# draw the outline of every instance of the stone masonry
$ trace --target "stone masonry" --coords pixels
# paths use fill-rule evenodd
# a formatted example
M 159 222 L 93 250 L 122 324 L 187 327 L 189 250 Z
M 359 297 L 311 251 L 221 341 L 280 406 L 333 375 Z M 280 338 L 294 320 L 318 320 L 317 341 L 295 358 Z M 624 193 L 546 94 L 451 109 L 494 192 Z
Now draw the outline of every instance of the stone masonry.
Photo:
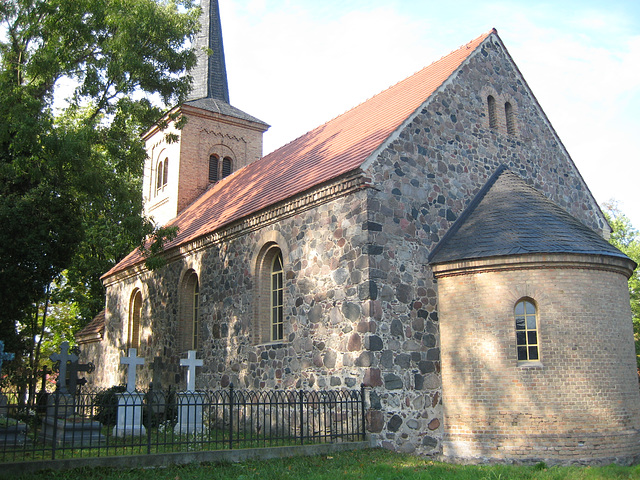
M 399 451 L 423 454 L 443 453 L 443 440 L 450 441 L 446 420 L 454 428 L 457 412 L 446 418 L 442 406 L 459 394 L 452 379 L 443 387 L 442 366 L 444 346 L 440 331 L 442 313 L 438 301 L 439 284 L 426 258 L 499 166 L 504 165 L 589 227 L 607 236 L 607 223 L 564 148 L 514 64 L 498 42 L 486 41 L 361 170 L 336 181 L 334 190 L 325 190 L 304 202 L 294 199 L 201 240 L 172 254 L 166 267 L 154 273 L 137 266 L 107 279 L 106 331 L 96 383 L 105 386 L 123 381 L 116 360 L 125 349 L 129 298 L 136 287 L 142 291 L 143 307 L 139 354 L 149 359 L 160 355 L 168 365 L 163 383 L 184 384 L 178 360 L 187 353 L 180 349 L 177 315 L 180 310 L 179 287 L 186 272 L 194 271 L 199 279 L 201 338 L 197 356 L 205 361 L 196 381 L 196 388 L 236 387 L 253 389 L 296 388 L 357 388 L 363 382 L 368 388 L 368 428 L 379 446 Z M 253 332 L 261 318 L 256 318 L 256 256 L 266 241 L 277 243 L 283 253 L 285 277 L 285 339 L 281 342 L 256 344 Z M 495 129 L 489 127 L 486 99 L 490 93 L 501 107 L 507 100 L 513 107 L 516 134 L 507 134 L 503 118 Z M 140 369 L 139 383 L 145 387 L 152 377 L 148 366 Z M 501 412 L 500 405 L 476 392 L 492 411 Z M 571 385 L 557 380 L 552 383 L 558 396 Z M 531 431 L 534 420 L 509 417 L 509 421 L 524 422 Z M 197 147 L 201 159 L 209 156 L 207 145 Z M 595 367 L 593 358 L 584 358 L 583 370 Z M 613 281 L 604 273 L 596 275 L 598 283 Z M 623 281 L 616 277 L 614 290 L 624 289 Z M 558 430 L 569 431 L 570 415 Z M 535 284 L 539 278 L 533 275 L 523 283 Z M 589 283 L 588 277 L 580 278 L 581 286 Z M 582 275 L 584 271 L 571 270 L 570 275 Z M 557 301 L 573 302 L 563 298 L 559 290 Z M 593 413 L 609 415 L 602 409 Z

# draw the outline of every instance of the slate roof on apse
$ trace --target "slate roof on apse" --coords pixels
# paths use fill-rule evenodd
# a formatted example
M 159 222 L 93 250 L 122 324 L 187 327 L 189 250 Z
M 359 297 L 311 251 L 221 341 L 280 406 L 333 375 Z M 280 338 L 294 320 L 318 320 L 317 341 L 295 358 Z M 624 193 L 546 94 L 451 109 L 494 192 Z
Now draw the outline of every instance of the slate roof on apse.
M 497 35 L 495 28 L 354 108 L 322 125 L 216 183 L 166 226 L 179 226 L 178 236 L 166 245 L 166 249 L 180 246 L 217 230 L 235 221 L 299 194 L 311 188 L 359 168 L 377 148 L 381 146 L 461 65 L 489 35 Z M 103 278 L 143 261 L 141 254 L 136 250 L 105 274 Z M 201 99 L 187 104 L 197 107 Z
M 624 254 L 610 244 L 600 236 L 534 188 L 525 183 L 523 179 L 503 166 L 493 175 L 430 255 L 429 259 L 430 263 L 437 263 L 509 255 L 539 253 L 558 253 L 595 254 L 627 258 Z

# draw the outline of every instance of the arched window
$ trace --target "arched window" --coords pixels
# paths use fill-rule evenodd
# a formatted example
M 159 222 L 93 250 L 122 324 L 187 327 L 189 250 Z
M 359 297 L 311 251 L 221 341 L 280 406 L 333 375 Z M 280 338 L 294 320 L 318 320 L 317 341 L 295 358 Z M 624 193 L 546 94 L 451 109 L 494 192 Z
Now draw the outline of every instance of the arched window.
M 487 98 L 489 125 L 490 128 L 497 128 L 497 119 L 496 104 L 494 96 L 489 95 Z
M 142 311 L 142 295 L 140 290 L 136 289 L 131 296 L 129 312 L 129 316 L 127 332 L 127 344 L 128 348 L 139 348 L 140 344 L 140 326 Z
M 282 255 L 280 250 L 274 257 L 271 269 L 271 341 L 279 341 L 284 339 L 284 323 L 283 319 L 284 303 L 284 293 Z
M 517 350 L 517 357 L 518 361 L 538 361 L 539 359 L 537 323 L 538 325 L 537 312 L 537 308 L 531 299 L 523 299 L 517 303 L 514 310 Z
M 163 161 L 159 161 L 157 165 L 156 172 L 156 187 L 157 193 L 162 188 L 163 182 L 164 169 L 163 166 Z
M 166 158 L 158 162 L 156 170 L 156 196 L 163 190 L 167 183 L 168 177 L 168 158 Z
M 163 181 L 162 186 L 164 187 L 167 185 L 168 181 L 168 171 L 169 165 L 168 167 L 169 161 L 168 163 L 168 158 L 165 158 L 164 162 L 163 175 Z
M 514 116 L 513 109 L 512 105 L 507 101 L 504 106 L 505 110 L 505 116 L 507 129 L 507 133 L 511 135 L 515 135 L 515 121 Z
M 222 178 L 224 178 L 228 176 L 232 173 L 232 161 L 230 157 L 226 157 L 223 159 L 222 168 Z
M 217 182 L 219 178 L 218 172 L 219 166 L 219 160 L 218 156 L 214 155 L 211 155 L 209 159 L 209 182 L 212 183 Z
M 195 350 L 199 348 L 200 344 L 199 305 L 199 283 L 197 274 L 191 269 L 184 277 L 180 298 L 181 302 L 180 315 L 180 327 L 181 351 Z
M 284 310 L 285 304 L 284 273 L 283 255 L 281 250 L 276 243 L 268 243 L 261 250 L 257 260 L 257 291 L 258 295 L 256 307 L 256 317 L 253 334 L 256 343 L 280 342 L 284 340 L 285 336 Z

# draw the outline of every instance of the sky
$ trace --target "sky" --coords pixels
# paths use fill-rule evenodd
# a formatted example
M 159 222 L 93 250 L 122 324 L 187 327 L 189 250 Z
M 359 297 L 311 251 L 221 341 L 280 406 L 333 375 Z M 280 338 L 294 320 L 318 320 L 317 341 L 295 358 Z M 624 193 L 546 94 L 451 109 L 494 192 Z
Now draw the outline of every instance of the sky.
M 264 137 L 264 154 L 268 153 L 346 111 L 491 29 L 495 28 L 599 204 L 613 200 L 636 228 L 640 230 L 640 203 L 637 187 L 640 175 L 640 0 L 471 1 L 461 0 L 219 0 L 231 104 L 271 125 Z

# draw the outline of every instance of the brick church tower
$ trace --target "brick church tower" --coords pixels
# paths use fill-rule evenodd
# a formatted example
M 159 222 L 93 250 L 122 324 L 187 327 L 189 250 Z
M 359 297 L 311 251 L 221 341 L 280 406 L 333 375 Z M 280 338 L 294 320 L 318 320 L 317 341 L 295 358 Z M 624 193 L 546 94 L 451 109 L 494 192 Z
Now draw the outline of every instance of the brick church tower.
M 148 156 L 144 166 L 143 195 L 144 213 L 159 225 L 163 225 L 175 217 L 207 189 L 239 169 L 262 157 L 262 136 L 269 126 L 265 123 L 230 105 L 218 0 L 202 0 L 201 29 L 194 43 L 197 55 L 197 65 L 191 73 L 193 79 L 192 90 L 187 102 L 174 108 L 168 115 L 186 117 L 186 123 L 181 130 L 176 129 L 171 121 L 167 128 L 153 127 L 143 136 Z M 167 140 L 169 134 L 177 135 L 178 141 Z

